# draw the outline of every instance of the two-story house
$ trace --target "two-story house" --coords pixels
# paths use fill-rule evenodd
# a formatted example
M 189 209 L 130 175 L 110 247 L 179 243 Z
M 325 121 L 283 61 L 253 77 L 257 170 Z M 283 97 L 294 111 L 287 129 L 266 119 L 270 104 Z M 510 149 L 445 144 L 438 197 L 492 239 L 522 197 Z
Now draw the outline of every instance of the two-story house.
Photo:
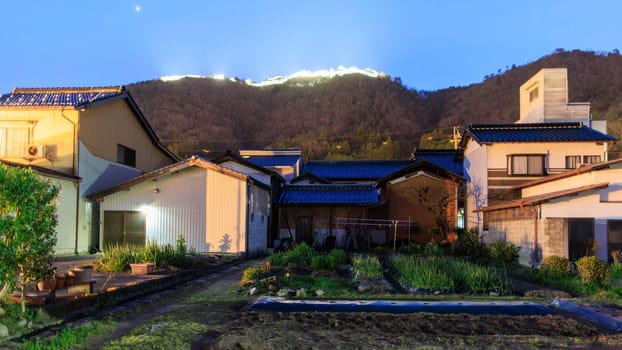
M 99 226 L 100 222 L 98 204 L 87 199 L 88 194 L 114 185 L 141 174 L 174 162 L 177 157 L 162 145 L 128 91 L 123 87 L 106 87 L 102 88 L 15 88 L 11 93 L 0 95 L 0 161 L 15 166 L 29 166 L 56 182 L 61 188 L 58 209 L 59 224 L 57 229 L 58 235 L 56 254 L 72 254 L 100 248 Z
M 612 182 L 598 180 L 593 176 L 573 177 L 568 181 L 569 175 L 590 172 L 597 169 L 614 168 L 608 161 L 608 149 L 617 139 L 606 134 L 606 121 L 592 121 L 588 103 L 568 103 L 567 69 L 542 69 L 520 87 L 520 119 L 514 124 L 486 124 L 470 125 L 465 129 L 460 144 L 465 177 L 467 181 L 466 204 L 467 226 L 480 228 L 485 241 L 503 240 L 520 246 L 520 263 L 536 265 L 546 256 L 559 255 L 574 259 L 589 252 L 593 242 L 598 241 L 602 246 L 598 252 L 603 258 L 607 259 L 607 221 L 618 217 L 609 215 L 617 208 L 616 200 L 602 200 L 603 197 L 618 196 L 617 185 L 610 187 Z M 612 170 L 608 170 L 606 174 L 618 174 Z M 595 207 L 601 214 L 594 214 Z M 612 221 L 615 229 L 618 221 Z
M 463 174 L 467 181 L 466 222 L 466 227 L 477 227 L 481 230 L 487 230 L 486 215 L 476 210 L 517 198 L 521 195 L 513 186 L 542 177 L 567 171 L 586 164 L 593 164 L 607 161 L 609 145 L 617 139 L 605 133 L 606 125 L 603 121 L 592 121 L 589 109 L 589 103 L 568 103 L 567 73 L 565 68 L 546 69 L 540 71 L 520 87 L 520 118 L 516 123 L 496 124 L 477 124 L 466 126 L 459 145 L 464 169 Z

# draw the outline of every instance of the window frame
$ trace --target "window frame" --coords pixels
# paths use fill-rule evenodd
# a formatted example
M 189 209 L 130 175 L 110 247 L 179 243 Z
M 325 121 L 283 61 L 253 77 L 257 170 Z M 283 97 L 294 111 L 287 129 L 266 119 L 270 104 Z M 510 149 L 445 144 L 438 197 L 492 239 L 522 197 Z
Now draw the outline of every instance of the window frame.
M 136 150 L 121 144 L 117 144 L 117 163 L 123 164 L 127 166 L 136 167 Z
M 546 154 L 507 154 L 507 176 L 544 176 L 548 174 L 546 164 Z M 526 173 L 515 173 L 515 158 L 519 157 L 526 157 Z M 541 172 L 535 173 L 530 172 L 529 164 L 532 164 L 529 159 L 536 157 L 540 158 Z
M 20 158 L 28 156 L 27 151 L 28 146 L 33 143 L 33 131 L 34 123 L 26 121 L 24 122 L 16 122 L 0 123 L 0 157 L 7 158 Z M 8 133 L 9 129 L 22 129 L 26 134 L 26 142 L 17 147 L 17 152 L 7 153 L 10 149 L 14 151 L 14 146 L 17 142 L 9 140 Z
M 583 157 L 580 155 L 566 155 L 565 158 L 565 168 L 568 169 L 575 169 L 581 165 Z M 571 161 L 571 162 L 568 161 L 572 160 Z

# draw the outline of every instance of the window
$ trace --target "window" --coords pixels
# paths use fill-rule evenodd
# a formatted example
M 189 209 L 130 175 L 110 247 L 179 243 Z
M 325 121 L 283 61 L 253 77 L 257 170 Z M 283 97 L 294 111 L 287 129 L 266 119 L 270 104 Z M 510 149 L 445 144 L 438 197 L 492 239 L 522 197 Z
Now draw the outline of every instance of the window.
M 18 127 L 0 127 L 0 157 L 24 157 L 28 155 L 26 151 L 30 142 L 30 127 L 25 127 L 22 126 Z
M 545 155 L 509 155 L 508 158 L 508 175 L 545 175 Z
M 601 163 L 601 157 L 598 155 L 585 155 L 587 156 L 583 156 L 583 163 L 586 164 L 596 164 Z
M 622 220 L 610 220 L 607 222 L 608 232 L 608 257 L 611 263 L 612 253 L 622 250 Z
M 529 91 L 529 101 L 531 102 L 536 99 L 538 98 L 539 92 L 538 87 L 535 87 Z
M 136 151 L 132 149 L 122 145 L 118 144 L 117 147 L 117 162 L 123 164 L 133 167 L 137 166 L 136 165 Z
M 566 169 L 574 169 L 580 166 L 581 162 L 581 156 L 577 155 L 572 155 L 574 156 L 566 156 Z

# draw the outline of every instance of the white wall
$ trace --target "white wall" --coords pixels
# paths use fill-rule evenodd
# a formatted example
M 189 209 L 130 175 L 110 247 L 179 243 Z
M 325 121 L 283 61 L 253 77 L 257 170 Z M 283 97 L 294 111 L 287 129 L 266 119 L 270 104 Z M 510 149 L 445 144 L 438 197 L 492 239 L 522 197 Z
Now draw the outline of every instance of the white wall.
M 251 186 L 250 189 L 251 194 L 250 199 L 248 224 L 249 222 L 248 243 L 248 251 L 250 256 L 265 254 L 268 246 L 268 229 L 270 200 L 270 196 L 267 190 L 256 186 Z
M 507 155 L 512 154 L 548 154 L 548 168 L 555 169 L 565 169 L 565 157 L 571 155 L 600 155 L 602 160 L 604 160 L 604 146 L 596 144 L 595 142 L 549 142 L 545 143 L 497 143 L 486 146 L 489 154 L 487 165 L 489 169 L 503 169 L 507 168 Z
M 271 179 L 270 175 L 266 174 L 266 173 L 233 161 L 229 161 L 219 164 L 219 165 L 226 168 L 231 169 L 244 174 L 251 176 L 255 179 L 269 186 L 271 185 Z
M 67 255 L 74 254 L 75 250 L 76 216 L 77 186 L 77 181 L 47 177 L 45 177 L 60 188 L 56 213 L 58 220 L 58 224 L 56 228 L 57 236 L 57 242 L 55 248 L 55 255 Z
M 207 191 L 205 192 L 206 224 L 206 244 L 209 252 L 230 253 L 241 253 L 246 252 L 247 212 L 247 186 L 246 181 L 223 174 L 209 169 L 207 177 Z
M 208 252 L 205 236 L 205 200 L 207 171 L 201 168 L 192 167 L 187 169 L 161 177 L 155 181 L 146 181 L 133 186 L 128 190 L 121 191 L 105 196 L 100 205 L 101 214 L 100 243 L 103 248 L 103 233 L 105 228 L 103 224 L 104 212 L 108 210 L 133 211 L 142 211 L 146 217 L 146 232 L 147 240 L 152 240 L 162 244 L 175 244 L 179 235 L 184 235 L 188 247 L 200 252 Z M 156 189 L 160 190 L 157 194 Z
M 482 214 L 473 212 L 476 209 L 486 206 L 488 194 L 487 187 L 488 178 L 487 151 L 487 146 L 482 146 L 471 140 L 465 149 L 463 163 L 464 171 L 464 175 L 467 181 L 467 193 L 465 213 L 465 218 L 466 228 L 478 227 L 481 231 L 481 224 Z

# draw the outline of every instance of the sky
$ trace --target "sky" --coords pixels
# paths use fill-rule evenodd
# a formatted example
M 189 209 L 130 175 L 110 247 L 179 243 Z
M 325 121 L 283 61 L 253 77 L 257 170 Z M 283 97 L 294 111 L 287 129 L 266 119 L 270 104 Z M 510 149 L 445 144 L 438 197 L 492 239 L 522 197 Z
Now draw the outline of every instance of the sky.
M 3 1 L 0 7 L 0 93 L 8 93 L 15 87 L 49 87 L 122 85 L 177 74 L 224 75 L 257 82 L 276 76 L 285 76 L 301 70 L 321 70 L 340 66 L 368 68 L 400 78 L 407 87 L 418 90 L 432 90 L 481 82 L 484 76 L 513 65 L 525 65 L 560 48 L 607 52 L 622 48 L 622 0 L 577 1 L 573 0 L 493 0 L 489 1 L 441 0 L 359 0 L 355 1 L 323 0 L 261 0 L 249 1 L 227 0 L 74 0 Z

